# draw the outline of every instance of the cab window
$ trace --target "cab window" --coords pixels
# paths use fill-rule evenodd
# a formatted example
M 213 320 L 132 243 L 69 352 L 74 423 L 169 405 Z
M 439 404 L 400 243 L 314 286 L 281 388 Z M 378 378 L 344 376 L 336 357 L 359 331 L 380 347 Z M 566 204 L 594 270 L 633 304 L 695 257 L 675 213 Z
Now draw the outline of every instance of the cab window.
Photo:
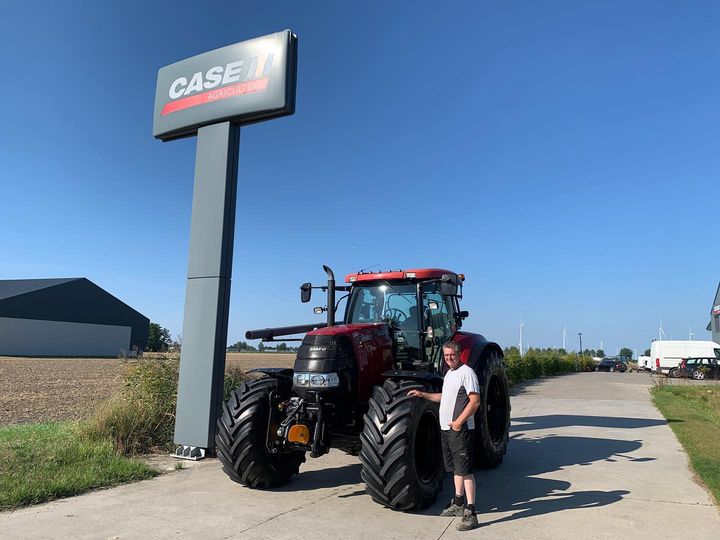
M 428 335 L 425 343 L 426 353 L 426 357 L 433 362 L 438 362 L 442 360 L 442 345 L 451 339 L 456 330 L 454 304 L 450 297 L 443 297 L 440 293 L 438 283 L 430 283 L 423 286 L 422 290 L 424 323 L 426 330 L 428 327 L 432 328 L 432 336 Z

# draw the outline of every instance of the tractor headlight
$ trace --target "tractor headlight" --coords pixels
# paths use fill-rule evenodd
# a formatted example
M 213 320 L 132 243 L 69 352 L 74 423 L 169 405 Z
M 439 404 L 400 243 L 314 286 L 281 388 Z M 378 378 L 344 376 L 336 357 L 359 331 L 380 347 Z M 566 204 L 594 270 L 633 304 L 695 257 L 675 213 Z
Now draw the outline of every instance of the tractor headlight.
M 340 383 L 337 373 L 321 373 L 295 372 L 293 379 L 294 385 L 299 387 L 318 388 L 325 388 L 338 387 Z

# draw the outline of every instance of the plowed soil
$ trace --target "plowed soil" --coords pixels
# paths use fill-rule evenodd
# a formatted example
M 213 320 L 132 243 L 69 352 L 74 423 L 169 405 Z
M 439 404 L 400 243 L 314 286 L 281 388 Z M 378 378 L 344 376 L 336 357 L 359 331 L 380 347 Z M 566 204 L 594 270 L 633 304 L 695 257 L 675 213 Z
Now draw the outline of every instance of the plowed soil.
M 69 358 L 40 358 L 0 357 L 0 426 L 21 423 L 60 420 L 74 420 L 83 418 L 90 414 L 98 404 L 108 399 L 121 387 L 127 363 L 117 359 Z M 292 367 L 295 354 L 251 353 L 228 353 L 226 360 L 227 367 L 236 366 L 245 371 L 258 367 Z

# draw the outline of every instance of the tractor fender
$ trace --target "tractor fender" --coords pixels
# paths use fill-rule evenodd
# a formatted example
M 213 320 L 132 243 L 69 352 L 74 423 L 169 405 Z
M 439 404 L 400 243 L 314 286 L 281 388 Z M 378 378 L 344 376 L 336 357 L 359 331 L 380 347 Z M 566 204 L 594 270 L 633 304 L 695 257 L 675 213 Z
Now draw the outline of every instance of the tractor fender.
M 270 377 L 281 380 L 292 380 L 294 372 L 294 370 L 290 368 L 258 368 L 249 370 L 245 373 L 255 373 L 253 372 L 261 373 Z
M 406 380 L 407 381 L 417 381 L 430 388 L 439 391 L 442 387 L 443 378 L 440 374 L 431 372 L 404 370 L 390 370 L 382 373 L 383 378 L 386 380 L 390 379 L 396 381 Z
M 271 368 L 258 368 L 247 371 L 247 374 L 255 372 L 256 373 L 261 373 L 270 378 L 277 380 L 278 387 L 282 392 L 289 393 L 292 389 L 294 370 L 289 368 Z
M 481 335 L 462 332 L 458 332 L 453 336 L 452 341 L 456 342 L 461 348 L 461 361 L 469 366 L 477 373 L 482 362 L 488 358 L 491 352 L 495 352 L 502 361 L 504 356 L 502 349 L 497 343 L 487 341 L 485 337 Z

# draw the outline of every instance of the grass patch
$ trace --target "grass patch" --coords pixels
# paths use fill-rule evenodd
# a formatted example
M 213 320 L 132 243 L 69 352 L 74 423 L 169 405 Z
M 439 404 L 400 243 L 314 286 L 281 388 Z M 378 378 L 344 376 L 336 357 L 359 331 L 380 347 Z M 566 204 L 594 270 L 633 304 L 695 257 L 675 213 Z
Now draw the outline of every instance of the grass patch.
M 152 477 L 157 473 L 145 464 L 119 455 L 110 440 L 82 435 L 78 428 L 80 424 L 67 422 L 32 424 L 0 428 L 0 510 L 5 510 L 78 494 L 95 488 L 108 487 Z
M 693 468 L 715 497 L 716 503 L 720 504 L 720 386 L 668 386 L 657 386 L 652 389 L 653 401 L 665 418 L 688 454 Z

